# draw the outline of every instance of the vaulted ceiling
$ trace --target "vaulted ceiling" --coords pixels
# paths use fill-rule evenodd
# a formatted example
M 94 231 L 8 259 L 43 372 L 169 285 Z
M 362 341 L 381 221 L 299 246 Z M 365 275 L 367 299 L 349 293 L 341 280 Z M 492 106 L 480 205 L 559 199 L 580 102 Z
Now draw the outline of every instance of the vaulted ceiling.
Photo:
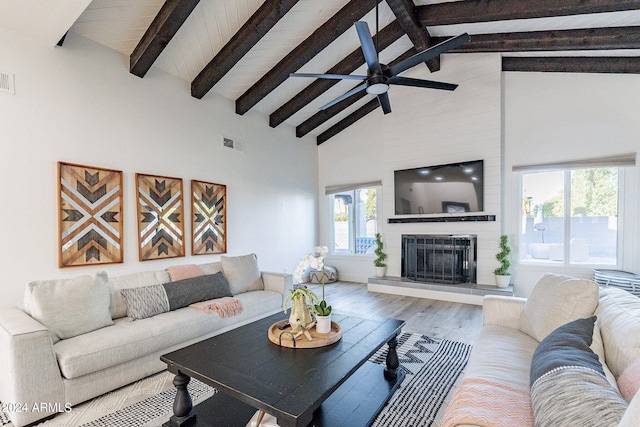
M 640 73 L 640 0 L 477 0 L 455 1 L 431 0 L 169 0 L 92 0 L 70 27 L 71 31 L 130 56 L 130 72 L 144 79 L 151 67 L 157 67 L 191 83 L 191 96 L 200 99 L 215 93 L 235 101 L 236 114 L 245 114 L 253 109 L 268 115 L 271 127 L 287 123 L 295 127 L 297 136 L 314 135 L 319 145 L 368 114 L 382 114 L 376 98 L 361 92 L 323 111 L 318 108 L 361 83 L 352 81 L 318 80 L 288 77 L 292 72 L 350 74 L 367 74 L 354 22 L 366 20 L 373 34 L 376 28 L 376 3 L 378 11 L 380 61 L 389 64 L 412 55 L 451 37 L 466 32 L 472 40 L 449 53 L 500 52 L 504 71 L 630 73 Z M 421 65 L 417 77 L 438 80 L 438 71 L 447 64 L 437 57 Z M 425 104 L 430 89 L 414 89 L 425 91 Z

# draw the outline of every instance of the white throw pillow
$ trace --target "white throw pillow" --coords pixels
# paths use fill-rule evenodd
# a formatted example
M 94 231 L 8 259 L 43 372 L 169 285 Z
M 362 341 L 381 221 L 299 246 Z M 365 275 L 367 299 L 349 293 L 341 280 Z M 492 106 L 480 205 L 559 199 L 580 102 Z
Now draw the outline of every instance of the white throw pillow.
M 258 265 L 256 253 L 242 256 L 221 256 L 222 271 L 229 284 L 231 292 L 235 295 L 249 291 L 264 290 L 264 286 Z
M 592 316 L 598 304 L 599 288 L 597 283 L 589 280 L 554 274 L 546 273 L 536 283 L 523 308 L 519 323 L 519 330 L 525 333 L 540 342 L 550 333 L 562 325 L 578 319 Z
M 107 272 L 98 272 L 94 278 L 89 275 L 80 276 L 75 278 L 32 282 L 26 286 L 24 305 L 32 317 L 47 327 L 53 335 L 54 340 L 70 338 L 79 335 L 113 324 L 109 308 L 110 300 Z

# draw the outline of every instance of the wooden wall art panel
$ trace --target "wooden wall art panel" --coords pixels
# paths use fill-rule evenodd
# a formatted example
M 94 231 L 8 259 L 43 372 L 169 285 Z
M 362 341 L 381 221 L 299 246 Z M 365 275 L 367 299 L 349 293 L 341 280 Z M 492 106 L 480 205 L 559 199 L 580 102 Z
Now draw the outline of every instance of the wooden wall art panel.
M 185 256 L 184 241 L 184 209 L 182 179 L 166 177 L 136 174 L 139 257 L 141 261 Z
M 59 267 L 66 267 L 116 263 L 123 263 L 123 214 L 122 171 L 58 162 L 59 208 Z
M 192 255 L 226 253 L 226 185 L 191 180 L 192 206 Z

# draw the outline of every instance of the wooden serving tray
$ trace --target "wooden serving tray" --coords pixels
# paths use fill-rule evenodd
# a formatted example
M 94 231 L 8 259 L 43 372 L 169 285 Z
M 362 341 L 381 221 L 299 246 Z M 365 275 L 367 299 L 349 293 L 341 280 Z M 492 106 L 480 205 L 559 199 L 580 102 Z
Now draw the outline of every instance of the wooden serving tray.
M 342 333 L 342 328 L 338 323 L 331 321 L 331 332 L 324 334 L 317 333 L 315 327 L 309 330 L 309 332 L 313 339 L 309 341 L 304 334 L 292 340 L 291 327 L 289 326 L 282 330 L 278 330 L 278 325 L 282 323 L 280 320 L 269 327 L 268 332 L 269 340 L 275 344 L 285 347 L 294 348 L 316 348 L 330 345 L 341 339 Z

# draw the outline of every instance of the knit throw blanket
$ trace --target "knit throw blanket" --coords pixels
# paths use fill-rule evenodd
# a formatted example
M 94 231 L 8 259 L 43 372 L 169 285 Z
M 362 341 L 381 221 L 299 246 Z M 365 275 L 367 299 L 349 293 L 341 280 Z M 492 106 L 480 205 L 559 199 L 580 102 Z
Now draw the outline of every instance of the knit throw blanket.
M 449 427 L 468 424 L 486 427 L 493 427 L 534 426 L 529 390 L 522 390 L 486 380 L 470 378 L 464 380 L 455 392 L 447 408 L 441 427 Z
M 238 314 L 242 312 L 243 308 L 239 300 L 231 297 L 224 297 L 200 302 L 189 305 L 191 307 L 199 309 L 203 311 L 207 314 L 210 314 L 213 310 L 222 318 L 230 317 Z

